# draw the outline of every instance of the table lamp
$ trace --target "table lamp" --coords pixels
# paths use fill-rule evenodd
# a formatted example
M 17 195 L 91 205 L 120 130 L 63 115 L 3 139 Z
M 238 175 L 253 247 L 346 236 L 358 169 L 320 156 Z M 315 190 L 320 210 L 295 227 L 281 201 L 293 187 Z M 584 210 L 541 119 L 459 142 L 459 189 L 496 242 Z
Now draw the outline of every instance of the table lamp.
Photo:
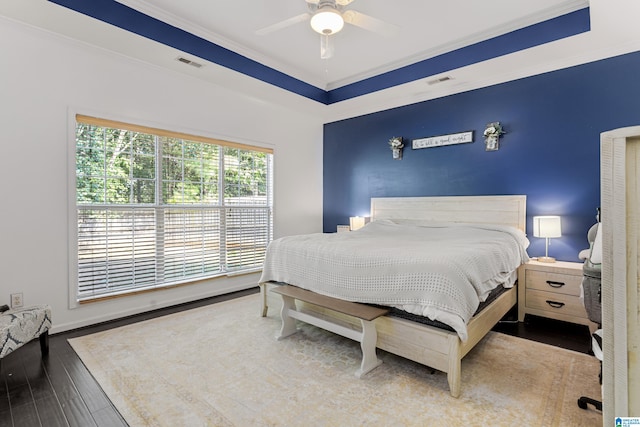
M 353 231 L 358 229 L 364 226 L 365 224 L 365 217 L 357 216 L 353 217 L 350 217 L 350 230 Z
M 538 257 L 538 261 L 552 263 L 556 261 L 555 258 L 548 256 L 549 239 L 561 237 L 561 216 L 533 216 L 533 233 L 534 237 L 545 238 L 545 257 Z

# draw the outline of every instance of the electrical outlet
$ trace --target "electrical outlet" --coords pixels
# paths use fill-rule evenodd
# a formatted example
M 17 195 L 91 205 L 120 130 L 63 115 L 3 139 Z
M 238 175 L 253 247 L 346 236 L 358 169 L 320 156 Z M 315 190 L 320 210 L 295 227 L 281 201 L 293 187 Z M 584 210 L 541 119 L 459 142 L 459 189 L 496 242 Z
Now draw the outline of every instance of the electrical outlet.
M 11 308 L 18 308 L 23 307 L 23 293 L 13 293 L 15 294 L 11 294 Z

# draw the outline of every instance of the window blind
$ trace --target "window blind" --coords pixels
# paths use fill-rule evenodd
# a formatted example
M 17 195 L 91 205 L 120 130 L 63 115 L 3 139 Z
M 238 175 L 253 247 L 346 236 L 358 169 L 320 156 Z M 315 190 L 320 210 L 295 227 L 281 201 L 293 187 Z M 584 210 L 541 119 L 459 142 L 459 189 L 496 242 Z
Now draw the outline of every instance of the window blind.
M 261 267 L 266 249 L 272 237 L 272 151 L 268 149 L 79 115 L 76 119 L 76 181 L 77 233 L 77 297 L 79 301 L 174 285 L 235 272 L 252 271 Z

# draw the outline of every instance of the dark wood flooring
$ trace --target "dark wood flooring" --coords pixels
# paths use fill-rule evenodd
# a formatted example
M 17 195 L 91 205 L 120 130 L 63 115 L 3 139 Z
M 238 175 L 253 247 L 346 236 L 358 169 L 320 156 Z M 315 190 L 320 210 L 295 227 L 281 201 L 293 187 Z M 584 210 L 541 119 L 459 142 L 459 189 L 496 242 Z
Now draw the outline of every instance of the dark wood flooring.
M 22 427 L 41 426 L 47 427 L 66 426 L 97 426 L 114 427 L 127 425 L 68 343 L 68 339 L 161 316 L 258 292 L 256 288 L 158 310 L 67 332 L 51 335 L 49 340 L 50 354 L 42 359 L 37 339 L 3 358 L 0 373 L 0 426 Z M 587 327 L 532 316 L 519 323 L 513 310 L 493 330 L 586 353 L 590 352 L 590 335 Z

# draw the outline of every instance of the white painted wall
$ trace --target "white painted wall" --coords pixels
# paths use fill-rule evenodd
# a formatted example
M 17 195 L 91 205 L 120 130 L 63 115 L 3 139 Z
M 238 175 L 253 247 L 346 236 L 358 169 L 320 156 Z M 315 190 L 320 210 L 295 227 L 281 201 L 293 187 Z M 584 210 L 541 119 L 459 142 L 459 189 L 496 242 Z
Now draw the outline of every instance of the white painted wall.
M 192 77 L 169 71 L 0 18 L 0 152 L 0 303 L 8 303 L 10 293 L 23 292 L 26 305 L 49 303 L 53 311 L 53 333 L 135 313 L 257 285 L 257 274 L 218 279 L 187 286 L 69 308 L 69 281 L 75 273 L 68 268 L 69 218 L 69 173 L 74 171 L 74 164 L 68 165 L 68 149 L 74 136 L 69 125 L 75 112 L 229 140 L 273 147 L 275 178 L 274 235 L 278 236 L 322 231 L 322 123 L 320 119 L 272 105 L 266 100 L 254 99 Z

